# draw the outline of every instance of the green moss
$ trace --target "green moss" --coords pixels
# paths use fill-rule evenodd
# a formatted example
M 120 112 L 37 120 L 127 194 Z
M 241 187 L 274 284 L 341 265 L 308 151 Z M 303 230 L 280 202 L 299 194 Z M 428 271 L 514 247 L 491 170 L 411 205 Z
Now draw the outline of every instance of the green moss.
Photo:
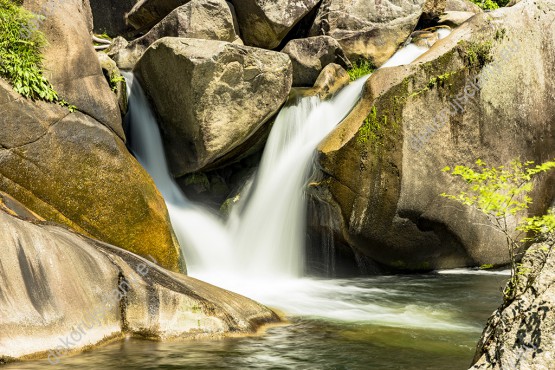
M 448 72 L 441 75 L 435 76 L 431 78 L 430 79 L 427 86 L 430 89 L 436 86 L 441 86 L 442 88 L 445 84 L 445 82 L 449 80 L 452 76 L 456 74 L 456 72 Z
M 187 175 L 184 182 L 185 186 L 194 185 L 199 185 L 206 189 L 210 189 L 210 182 L 206 174 L 202 173 L 193 173 L 188 175 Z
M 365 59 L 360 59 L 353 63 L 353 67 L 351 68 L 347 71 L 349 75 L 351 81 L 353 81 L 359 78 L 369 74 L 373 73 L 376 68 L 375 67 L 371 62 Z
M 487 64 L 493 61 L 493 58 L 491 54 L 491 50 L 493 46 L 492 41 L 474 42 L 462 41 L 458 43 L 462 47 L 464 61 L 469 67 L 473 68 L 477 68 L 481 69 Z
M 494 266 L 493 264 L 484 264 L 479 267 L 479 268 L 483 270 L 491 269 L 495 267 Z
M 357 141 L 362 144 L 365 144 L 369 141 L 378 145 L 381 145 L 383 137 L 383 130 L 387 125 L 387 115 L 382 115 L 378 118 L 377 108 L 373 106 L 369 115 L 367 116 L 359 130 L 358 133 Z

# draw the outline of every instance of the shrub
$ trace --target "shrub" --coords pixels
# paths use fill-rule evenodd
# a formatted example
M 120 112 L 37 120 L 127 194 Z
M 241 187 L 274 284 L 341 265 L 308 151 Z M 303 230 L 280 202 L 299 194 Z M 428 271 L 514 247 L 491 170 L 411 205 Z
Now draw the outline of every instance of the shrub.
M 12 84 L 16 92 L 28 98 L 54 102 L 58 101 L 58 96 L 52 86 L 43 75 L 41 49 L 46 43 L 45 36 L 37 29 L 36 22 L 42 18 L 26 10 L 11 0 L 0 0 L 0 75 Z
M 532 201 L 528 194 L 532 191 L 533 187 L 532 177 L 555 168 L 555 160 L 536 165 L 531 161 L 523 163 L 517 160 L 511 162 L 509 166 L 489 167 L 482 160 L 476 160 L 477 168 L 476 170 L 466 166 L 457 166 L 453 169 L 446 167 L 442 171 L 449 172 L 452 176 L 463 180 L 464 189 L 454 195 L 443 193 L 441 195 L 475 209 L 485 214 L 489 222 L 496 230 L 504 235 L 507 245 L 511 266 L 511 278 L 503 293 L 506 302 L 514 298 L 517 275 L 523 273 L 519 269 L 519 253 L 526 242 L 534 240 L 538 237 L 555 231 L 555 213 L 549 212 L 545 215 L 526 218 L 515 228 L 526 236 L 521 240 L 519 235 L 514 239 L 508 218 L 528 209 Z
M 359 78 L 372 73 L 373 71 L 374 73 L 375 68 L 371 63 L 371 62 L 365 59 L 360 59 L 353 63 L 352 69 L 351 67 L 348 71 L 347 71 L 349 75 L 351 81 L 353 81 Z

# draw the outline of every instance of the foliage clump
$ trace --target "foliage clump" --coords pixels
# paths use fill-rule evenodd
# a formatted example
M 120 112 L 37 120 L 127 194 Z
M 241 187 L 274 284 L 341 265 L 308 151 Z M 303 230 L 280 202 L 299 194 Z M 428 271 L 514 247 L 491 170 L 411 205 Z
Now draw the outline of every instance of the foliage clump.
M 507 5 L 509 1 L 510 0 L 471 0 L 474 4 L 478 5 L 481 9 L 486 10 L 494 10 Z
M 493 61 L 493 57 L 491 51 L 493 44 L 491 41 L 477 42 L 470 42 L 462 41 L 462 45 L 464 54 L 464 59 L 467 65 L 471 67 L 479 68 L 483 68 L 487 64 Z
M 43 76 L 41 48 L 47 43 L 43 34 L 34 27 L 34 22 L 41 17 L 33 14 L 10 0 L 0 0 L 0 77 L 4 78 L 11 83 L 15 91 L 27 98 L 44 100 L 50 102 L 58 101 L 58 95 L 46 78 Z
M 521 212 L 527 210 L 532 201 L 529 195 L 533 188 L 533 178 L 537 175 L 555 168 L 555 160 L 535 165 L 533 161 L 522 163 L 517 160 L 512 161 L 509 166 L 489 167 L 482 160 L 476 160 L 477 169 L 459 165 L 453 169 L 446 167 L 442 170 L 464 181 L 465 188 L 456 195 L 443 193 L 441 195 L 475 209 L 485 214 L 490 224 L 505 237 L 511 264 L 511 278 L 503 293 L 506 302 L 514 298 L 516 290 L 517 276 L 524 273 L 519 262 L 521 252 L 526 242 L 535 240 L 540 236 L 555 232 L 555 214 L 550 211 L 544 215 L 524 218 L 515 228 L 521 233 L 514 237 L 514 225 L 511 227 L 509 218 L 515 216 Z
M 363 76 L 373 73 L 375 69 L 374 65 L 369 61 L 365 59 L 360 59 L 353 63 L 352 68 L 348 69 L 347 72 L 350 78 L 350 81 L 354 81 Z

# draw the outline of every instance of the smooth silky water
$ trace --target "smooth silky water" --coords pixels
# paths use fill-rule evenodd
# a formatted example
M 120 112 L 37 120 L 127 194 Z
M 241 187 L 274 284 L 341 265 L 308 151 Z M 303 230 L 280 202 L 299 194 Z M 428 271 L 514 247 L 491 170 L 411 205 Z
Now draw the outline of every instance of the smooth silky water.
M 166 201 L 172 224 L 184 251 L 190 275 L 252 298 L 280 311 L 290 320 L 288 325 L 269 328 L 263 335 L 253 337 L 166 343 L 132 340 L 106 346 L 89 353 L 63 359 L 58 368 L 106 369 L 129 368 L 155 369 L 273 368 L 334 369 L 463 369 L 468 366 L 485 320 L 500 302 L 500 290 L 507 278 L 506 274 L 487 273 L 461 269 L 419 276 L 388 276 L 352 279 L 317 279 L 303 277 L 306 204 L 303 191 L 309 176 L 316 147 L 350 111 L 360 97 L 367 76 L 352 83 L 329 101 L 323 102 L 315 97 L 306 97 L 280 111 L 268 140 L 257 174 L 250 181 L 226 223 L 207 209 L 186 199 L 169 173 L 158 125 L 144 93 L 132 74 L 125 73 L 129 91 L 128 137 L 132 152 L 151 175 Z M 428 50 L 409 44 L 394 55 L 386 66 L 408 64 Z M 33 369 L 34 363 L 27 363 L 25 368 Z

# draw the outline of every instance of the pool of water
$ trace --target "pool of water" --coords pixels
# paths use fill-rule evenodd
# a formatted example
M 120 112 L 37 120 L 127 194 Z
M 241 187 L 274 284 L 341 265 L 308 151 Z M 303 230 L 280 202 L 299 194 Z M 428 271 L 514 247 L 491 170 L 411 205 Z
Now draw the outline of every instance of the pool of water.
M 301 293 L 293 291 L 278 308 L 288 314 L 289 324 L 269 328 L 261 335 L 248 337 L 162 343 L 135 339 L 130 339 L 101 347 L 88 352 L 62 359 L 59 365 L 51 365 L 45 360 L 7 365 L 2 369 L 37 369 L 45 367 L 55 369 L 399 369 L 407 370 L 415 369 L 467 369 L 473 357 L 475 346 L 487 318 L 501 302 L 501 288 L 508 278 L 505 274 L 471 273 L 466 269 L 445 273 L 410 276 L 389 276 L 336 280 L 306 280 Z M 310 303 L 306 303 L 306 296 L 312 292 Z

